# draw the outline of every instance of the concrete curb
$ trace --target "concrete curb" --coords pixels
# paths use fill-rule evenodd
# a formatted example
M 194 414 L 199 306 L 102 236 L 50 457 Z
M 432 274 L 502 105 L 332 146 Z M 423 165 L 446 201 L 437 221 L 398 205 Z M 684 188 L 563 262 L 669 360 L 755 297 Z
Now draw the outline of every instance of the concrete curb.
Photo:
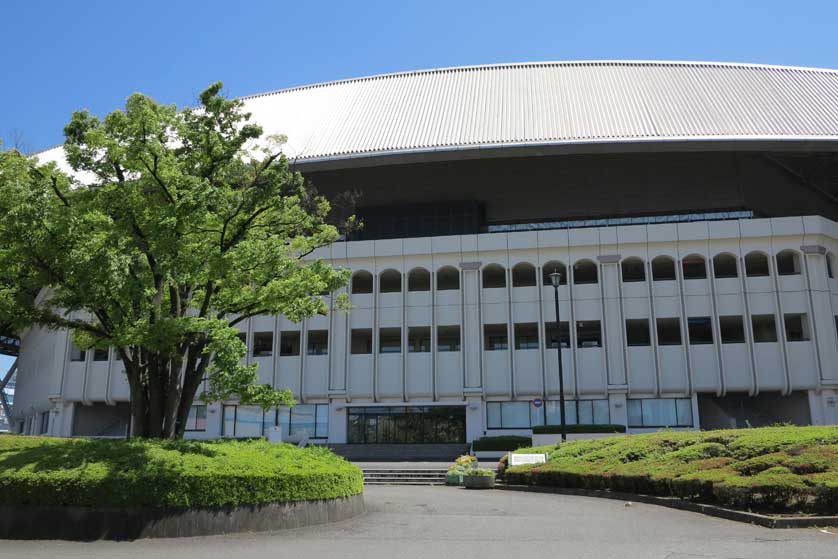
M 365 512 L 364 495 L 360 494 L 344 498 L 211 508 L 117 508 L 0 506 L 0 539 L 36 539 L 88 541 L 95 540 L 131 540 L 141 538 L 168 538 L 201 536 L 245 532 L 268 531 L 302 527 L 346 520 Z
M 672 497 L 663 497 L 602 490 L 592 490 L 544 486 L 514 485 L 496 484 L 494 488 L 502 490 L 556 494 L 602 498 L 637 502 L 656 505 L 703 514 L 726 519 L 753 524 L 769 528 L 803 528 L 833 526 L 838 526 L 838 516 L 772 516 L 724 508 L 718 506 L 687 501 Z

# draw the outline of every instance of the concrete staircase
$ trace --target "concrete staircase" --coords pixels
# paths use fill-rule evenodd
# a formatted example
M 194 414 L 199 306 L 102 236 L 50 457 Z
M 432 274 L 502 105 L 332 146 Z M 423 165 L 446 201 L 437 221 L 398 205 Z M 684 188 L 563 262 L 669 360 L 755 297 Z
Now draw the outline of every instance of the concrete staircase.
M 364 468 L 364 485 L 445 485 L 446 468 L 407 469 L 403 468 L 386 469 L 380 468 Z
M 456 444 L 338 444 L 328 445 L 337 454 L 344 457 L 353 462 L 442 462 L 440 466 L 445 468 L 459 456 L 468 453 L 468 444 Z

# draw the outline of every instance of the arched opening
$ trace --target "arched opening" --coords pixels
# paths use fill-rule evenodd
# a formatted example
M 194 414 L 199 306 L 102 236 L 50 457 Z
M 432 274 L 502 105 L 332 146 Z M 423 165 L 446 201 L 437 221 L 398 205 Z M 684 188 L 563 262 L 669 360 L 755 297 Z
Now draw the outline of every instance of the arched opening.
M 594 284 L 598 282 L 598 275 L 597 266 L 593 261 L 586 259 L 575 262 L 573 269 L 574 277 L 574 284 Z
M 706 261 L 701 255 L 687 255 L 682 261 L 682 266 L 683 276 L 685 280 L 696 279 L 706 279 L 707 277 Z
M 776 255 L 777 273 L 782 276 L 791 275 L 798 275 L 801 273 L 800 260 L 799 254 L 795 251 L 791 250 L 783 250 Z
M 543 285 L 548 286 L 552 286 L 552 281 L 549 275 L 557 271 L 560 275 L 560 285 L 566 285 L 568 280 L 566 265 L 559 261 L 549 261 L 542 266 L 543 278 Z
M 668 256 L 657 256 L 652 261 L 652 275 L 653 281 L 671 281 L 676 279 L 676 268 L 674 259 Z
M 352 277 L 351 286 L 351 294 L 371 294 L 373 291 L 373 276 L 370 272 L 361 270 L 354 273 Z
M 764 277 L 770 275 L 768 256 L 762 252 L 753 251 L 745 255 L 745 271 L 747 277 Z
M 713 268 L 715 279 L 734 278 L 738 277 L 738 272 L 736 258 L 734 255 L 727 253 L 722 253 L 717 255 L 713 259 Z
M 389 269 L 382 272 L 380 276 L 380 287 L 379 289 L 380 293 L 396 293 L 401 291 L 401 275 L 397 270 Z
M 490 264 L 483 268 L 482 274 L 483 288 L 502 288 L 506 287 L 506 275 L 504 267 L 498 264 Z
M 452 266 L 442 266 L 437 272 L 437 290 L 441 291 L 448 290 L 458 290 L 460 277 L 458 270 Z
M 625 259 L 621 262 L 622 282 L 641 282 L 646 280 L 644 261 L 638 257 L 630 257 Z
M 408 273 L 408 292 L 421 292 L 430 291 L 430 284 L 431 280 L 429 271 L 423 268 L 415 268 Z
M 527 263 L 520 263 L 512 268 L 512 283 L 513 287 L 529 287 L 537 285 L 536 278 L 536 271 L 534 265 Z

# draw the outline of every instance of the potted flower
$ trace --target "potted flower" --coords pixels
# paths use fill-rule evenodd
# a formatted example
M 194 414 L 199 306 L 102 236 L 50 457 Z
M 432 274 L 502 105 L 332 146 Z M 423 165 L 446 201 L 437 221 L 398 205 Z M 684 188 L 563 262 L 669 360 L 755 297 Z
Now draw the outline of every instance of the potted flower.
M 462 485 L 464 476 L 477 468 L 477 460 L 475 456 L 465 455 L 458 458 L 452 466 L 450 466 L 446 475 L 446 485 Z
M 493 488 L 495 479 L 495 472 L 489 469 L 481 469 L 477 468 L 467 472 L 463 477 L 463 484 L 466 489 L 486 489 Z

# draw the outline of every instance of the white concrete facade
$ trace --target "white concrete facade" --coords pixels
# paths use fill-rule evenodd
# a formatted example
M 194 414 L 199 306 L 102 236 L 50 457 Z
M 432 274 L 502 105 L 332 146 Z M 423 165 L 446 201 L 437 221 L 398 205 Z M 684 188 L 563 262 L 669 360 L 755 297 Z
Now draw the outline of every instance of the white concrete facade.
M 347 242 L 337 243 L 313 256 L 373 277 L 370 293 L 353 293 L 351 312 L 334 312 L 295 324 L 281 317 L 255 317 L 240 326 L 248 341 L 248 361 L 259 363 L 259 381 L 292 390 L 301 405 L 326 404 L 329 408 L 300 408 L 300 413 L 318 413 L 318 441 L 347 443 L 348 413 L 356 407 L 411 406 L 464 406 L 468 442 L 483 435 L 531 432 L 522 422 L 523 406 L 489 407 L 489 402 L 523 402 L 533 411 L 532 400 L 541 399 L 550 405 L 558 398 L 557 350 L 548 346 L 548 329 L 555 320 L 553 288 L 542 279 L 560 263 L 569 271 L 568 283 L 559 288 L 561 321 L 569 323 L 569 346 L 562 349 L 566 397 L 572 401 L 596 400 L 597 404 L 578 406 L 579 421 L 625 424 L 632 433 L 665 426 L 653 424 L 659 399 L 671 400 L 678 420 L 672 427 L 701 428 L 700 399 L 733 395 L 801 397 L 808 423 L 838 425 L 838 282 L 833 254 L 838 254 L 838 224 L 821 217 L 786 217 Z M 128 384 L 113 353 L 75 360 L 68 333 L 30 330 L 22 336 L 13 425 L 29 434 L 74 435 L 74 414 L 96 404 L 115 408 L 128 400 Z M 222 403 L 208 405 L 204 430 L 189 431 L 189 437 L 208 438 L 233 435 L 224 425 Z M 652 263 L 662 256 L 674 261 L 675 279 L 655 279 Z M 459 351 L 440 351 L 439 334 L 452 332 L 459 327 Z M 439 289 L 441 269 L 452 270 L 458 289 Z M 579 283 L 583 262 L 596 270 L 596 282 Z M 492 287 L 483 284 L 489 266 L 502 266 L 502 273 L 491 278 Z M 420 273 L 411 291 L 409 277 L 419 269 L 430 273 L 427 289 Z M 634 263 L 632 278 L 624 277 L 624 264 Z M 703 259 L 706 278 L 689 279 L 699 273 Z M 253 355 L 257 335 L 265 346 Z M 278 422 L 288 424 L 288 411 L 283 410 Z M 498 420 L 501 408 L 511 421 Z M 387 283 L 398 276 L 397 290 Z M 769 334 L 772 316 L 776 341 Z

